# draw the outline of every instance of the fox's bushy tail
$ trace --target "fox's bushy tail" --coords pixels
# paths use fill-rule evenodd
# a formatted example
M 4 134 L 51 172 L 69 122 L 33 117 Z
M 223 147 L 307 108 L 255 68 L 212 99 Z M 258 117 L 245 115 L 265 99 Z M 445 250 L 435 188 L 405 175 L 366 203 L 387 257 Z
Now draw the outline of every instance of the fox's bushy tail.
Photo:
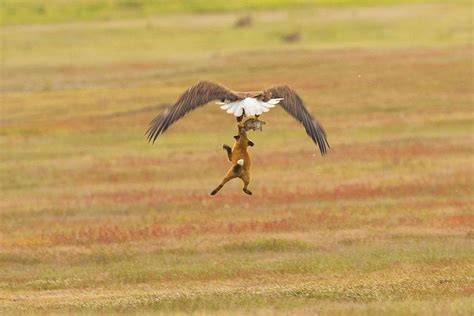
M 243 167 L 244 163 L 244 159 L 239 159 L 235 165 L 233 167 L 233 169 L 232 169 L 235 174 L 239 174 L 241 171 Z

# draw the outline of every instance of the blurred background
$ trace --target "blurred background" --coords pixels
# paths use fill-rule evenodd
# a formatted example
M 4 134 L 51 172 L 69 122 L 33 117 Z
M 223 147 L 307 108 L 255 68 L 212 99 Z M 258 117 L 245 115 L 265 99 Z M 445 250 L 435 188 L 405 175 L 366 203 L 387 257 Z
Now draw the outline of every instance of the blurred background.
M 0 312 L 66 310 L 225 311 L 288 312 L 308 314 L 324 312 L 472 313 L 473 180 L 473 2 L 464 0 L 330 0 L 164 1 L 132 0 L 5 0 L 1 1 L 0 172 Z M 147 143 L 144 134 L 152 118 L 174 102 L 181 93 L 199 80 L 211 80 L 235 90 L 259 90 L 278 83 L 288 84 L 297 91 L 326 130 L 332 150 L 323 159 L 301 125 L 278 108 L 265 115 L 265 131 L 253 133 L 251 198 L 242 193 L 240 181 L 231 182 L 215 197 L 208 196 L 229 167 L 221 144 L 233 142 L 234 119 L 212 104 L 197 110 L 171 127 L 153 146 Z

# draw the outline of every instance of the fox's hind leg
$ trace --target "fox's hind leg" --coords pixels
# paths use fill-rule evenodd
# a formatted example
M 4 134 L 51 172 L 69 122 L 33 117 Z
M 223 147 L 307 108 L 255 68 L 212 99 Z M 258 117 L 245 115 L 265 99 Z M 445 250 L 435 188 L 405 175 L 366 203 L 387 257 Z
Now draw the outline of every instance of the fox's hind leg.
M 240 176 L 244 184 L 243 191 L 244 192 L 249 195 L 252 195 L 252 192 L 247 188 L 250 182 L 250 175 L 247 171 Z
M 214 195 L 224 186 L 225 182 L 226 183 L 232 179 L 237 177 L 237 175 L 231 169 L 224 178 L 219 186 L 218 186 L 209 194 Z

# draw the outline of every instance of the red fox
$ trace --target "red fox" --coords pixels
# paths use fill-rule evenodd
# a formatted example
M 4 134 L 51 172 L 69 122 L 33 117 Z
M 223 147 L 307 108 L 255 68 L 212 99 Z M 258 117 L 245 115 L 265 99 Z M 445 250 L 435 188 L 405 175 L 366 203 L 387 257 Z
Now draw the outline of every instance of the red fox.
M 232 166 L 222 181 L 211 193 L 211 195 L 215 195 L 224 185 L 224 184 L 233 179 L 238 177 L 244 182 L 243 192 L 249 195 L 252 195 L 252 192 L 247 188 L 250 182 L 250 171 L 251 161 L 247 149 L 248 146 L 254 146 L 254 143 L 248 139 L 245 126 L 239 122 L 238 126 L 238 135 L 234 136 L 235 142 L 232 149 L 228 145 L 224 144 L 222 149 L 226 150 L 229 162 L 231 162 Z

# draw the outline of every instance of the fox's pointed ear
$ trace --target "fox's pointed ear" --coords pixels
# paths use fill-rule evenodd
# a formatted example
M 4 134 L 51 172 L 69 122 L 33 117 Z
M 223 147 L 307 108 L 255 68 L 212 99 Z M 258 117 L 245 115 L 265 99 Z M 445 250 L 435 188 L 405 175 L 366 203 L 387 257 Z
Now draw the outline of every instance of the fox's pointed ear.
M 240 135 L 236 135 L 234 136 L 235 140 L 238 140 L 240 137 Z
M 254 143 L 252 141 L 248 141 L 248 145 L 252 147 L 254 146 Z

